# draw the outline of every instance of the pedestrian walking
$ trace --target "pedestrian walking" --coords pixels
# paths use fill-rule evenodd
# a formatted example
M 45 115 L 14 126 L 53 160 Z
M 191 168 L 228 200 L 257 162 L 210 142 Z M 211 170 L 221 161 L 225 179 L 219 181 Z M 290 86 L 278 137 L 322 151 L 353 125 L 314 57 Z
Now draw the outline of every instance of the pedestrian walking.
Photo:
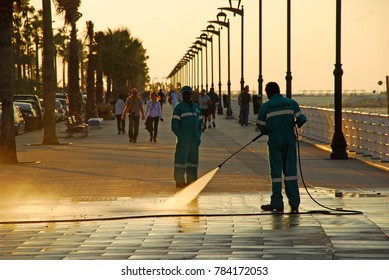
M 179 101 L 179 95 L 174 88 L 170 92 L 169 96 L 168 101 L 172 106 L 174 108 L 177 104 Z
M 118 134 L 122 133 L 124 134 L 126 133 L 125 128 L 125 117 L 123 120 L 121 117 L 123 113 L 125 107 L 125 103 L 123 99 L 123 95 L 121 93 L 115 103 L 115 115 L 117 122 L 117 126 Z
M 161 91 L 163 90 L 161 88 L 158 93 L 159 99 L 161 109 L 162 111 L 163 105 L 164 104 L 166 99 L 166 95 L 165 92 Z
M 150 135 L 150 142 L 155 141 L 153 142 L 157 142 L 158 126 L 160 120 L 163 121 L 162 114 L 162 107 L 160 102 L 159 95 L 153 91 L 151 91 L 150 96 L 150 100 L 147 102 L 146 106 L 146 110 L 145 114 L 146 118 L 146 129 L 149 131 Z
M 202 89 L 199 96 L 199 106 L 201 110 L 202 116 L 203 126 L 202 124 L 202 129 L 203 133 L 205 131 L 207 127 L 207 123 L 209 112 L 209 106 L 212 102 L 210 98 L 206 93 L 205 89 Z M 209 125 L 209 128 L 211 128 L 211 125 Z
M 196 89 L 194 91 L 193 89 L 192 98 L 192 102 L 197 103 L 195 104 L 199 105 L 199 91 L 200 90 Z
M 246 85 L 243 91 L 239 96 L 238 98 L 238 102 L 240 106 L 240 113 L 239 118 L 241 126 L 246 125 L 244 126 L 248 126 L 249 110 L 251 100 L 251 96 L 249 93 L 249 86 Z
M 210 126 L 216 127 L 216 122 L 215 124 L 216 116 L 216 105 L 219 101 L 219 97 L 218 96 L 215 92 L 213 87 L 211 87 L 209 92 L 207 94 L 212 102 L 208 107 L 209 112 L 208 119 L 209 124 L 208 127 L 212 127 Z
M 282 175 L 284 172 L 284 179 L 285 191 L 291 208 L 291 212 L 298 212 L 300 201 L 300 196 L 298 187 L 297 174 L 296 142 L 295 125 L 301 127 L 306 121 L 306 117 L 302 113 L 297 102 L 291 99 L 283 97 L 280 93 L 280 89 L 277 83 L 273 82 L 269 82 L 264 88 L 269 100 L 262 105 L 258 114 L 257 125 L 262 134 L 268 135 L 268 146 L 270 169 L 270 173 L 272 181 L 272 192 L 270 204 L 262 205 L 261 209 L 265 211 L 270 211 L 283 212 L 284 208 L 282 193 Z
M 178 188 L 183 187 L 197 180 L 198 176 L 199 148 L 201 141 L 201 128 L 202 122 L 200 109 L 197 104 L 192 101 L 191 98 L 193 91 L 190 86 L 183 86 L 182 91 L 183 101 L 177 104 L 174 108 L 171 123 L 171 129 L 177 138 L 174 160 L 174 179 Z
M 130 96 L 126 99 L 125 106 L 121 119 L 125 119 L 125 116 L 128 112 L 129 116 L 129 132 L 128 130 L 129 142 L 131 142 L 136 143 L 138 134 L 139 134 L 139 127 L 140 115 L 142 116 L 142 120 L 144 120 L 145 119 L 142 105 L 142 99 L 138 96 L 138 92 L 136 88 L 133 88 L 130 93 Z

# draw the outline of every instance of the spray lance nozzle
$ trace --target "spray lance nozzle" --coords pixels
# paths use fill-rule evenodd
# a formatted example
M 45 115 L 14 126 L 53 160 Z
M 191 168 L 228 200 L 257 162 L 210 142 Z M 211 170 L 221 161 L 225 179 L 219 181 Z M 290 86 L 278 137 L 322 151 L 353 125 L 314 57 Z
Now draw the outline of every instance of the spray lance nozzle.
M 231 155 L 226 159 L 219 165 L 218 164 L 218 168 L 221 168 L 224 163 L 225 163 L 231 158 L 245 148 L 249 145 L 257 140 L 264 135 L 262 134 L 260 134 L 254 138 L 248 143 L 237 151 Z

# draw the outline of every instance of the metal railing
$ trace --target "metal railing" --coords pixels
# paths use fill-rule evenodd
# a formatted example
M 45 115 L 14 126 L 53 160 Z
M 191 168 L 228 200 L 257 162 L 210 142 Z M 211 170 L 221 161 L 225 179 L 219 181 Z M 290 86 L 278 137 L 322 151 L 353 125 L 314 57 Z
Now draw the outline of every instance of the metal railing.
M 389 119 L 388 114 L 368 113 L 344 110 L 342 112 L 342 130 L 348 145 L 348 151 L 363 155 L 374 159 L 378 159 L 384 162 L 389 162 Z M 332 140 L 334 132 L 334 109 L 305 106 L 300 106 L 303 112 L 307 117 L 308 121 L 299 131 L 300 135 L 314 141 L 326 144 L 330 144 Z M 240 108 L 236 100 L 233 99 L 231 105 L 233 116 L 238 117 Z M 256 124 L 257 116 L 253 111 L 252 106 L 250 106 L 249 122 Z
M 366 156 L 383 161 L 389 161 L 389 120 L 387 114 L 365 113 L 342 110 L 342 130 L 348 145 L 348 150 Z M 334 133 L 334 110 L 312 107 L 300 106 L 309 121 L 300 129 L 300 134 L 309 139 L 327 144 L 330 144 Z

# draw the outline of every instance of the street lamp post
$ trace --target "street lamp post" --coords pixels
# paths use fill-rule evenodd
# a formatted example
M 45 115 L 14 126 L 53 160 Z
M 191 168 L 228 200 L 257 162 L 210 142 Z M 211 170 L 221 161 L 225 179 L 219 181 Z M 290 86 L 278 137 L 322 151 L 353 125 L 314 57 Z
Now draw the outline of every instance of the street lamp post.
M 292 84 L 291 65 L 291 0 L 287 0 L 287 64 L 286 83 L 286 96 L 289 98 L 293 97 L 292 96 Z
M 335 129 L 331 144 L 332 151 L 331 155 L 331 159 L 347 159 L 348 155 L 346 150 L 347 144 L 344 136 L 342 130 L 342 77 L 343 73 L 341 61 L 341 0 L 336 0 L 336 62 L 334 72 L 335 102 Z
M 258 92 L 259 102 L 259 106 L 261 106 L 263 101 L 263 94 L 262 96 L 263 90 L 263 84 L 262 65 L 262 0 L 259 0 L 259 67 L 258 86 Z
M 196 86 L 196 57 L 197 51 L 193 50 L 193 45 L 188 51 L 192 56 L 193 59 L 192 64 L 192 87 L 195 88 Z
M 223 115 L 222 98 L 221 92 L 221 88 L 222 84 L 221 83 L 221 52 L 220 33 L 220 28 L 217 32 L 214 27 L 211 23 L 210 25 L 208 25 L 206 30 L 205 31 L 211 34 L 219 36 L 218 37 L 218 91 L 219 95 L 218 110 L 218 115 Z M 213 86 L 213 77 L 212 79 L 212 88 Z
M 195 86 L 195 54 L 191 52 L 190 52 L 192 56 L 192 88 L 196 87 Z
M 213 45 L 212 41 L 213 42 L 212 38 L 208 37 L 206 33 L 202 33 L 199 38 L 200 40 L 204 40 L 205 41 L 206 57 L 206 92 L 208 92 L 208 51 L 207 42 L 210 42 L 211 44 L 211 63 L 212 85 L 213 88 Z
M 200 58 L 199 57 L 199 53 L 201 49 L 202 48 L 198 48 L 195 44 L 194 46 L 193 44 L 192 49 L 196 50 L 197 51 L 193 51 L 197 54 L 197 82 L 196 87 L 197 85 L 197 90 L 199 90 L 200 86 L 200 71 L 199 62 Z
M 228 103 L 228 106 L 226 114 L 226 119 L 232 119 L 231 98 L 231 90 L 230 69 L 230 23 L 228 18 L 227 20 L 227 15 L 223 12 L 219 12 L 217 15 L 217 21 L 209 21 L 210 23 L 214 23 L 227 28 L 228 34 L 228 42 L 227 53 L 228 51 L 227 58 L 227 74 L 228 78 L 227 83 Z
M 185 55 L 184 58 L 183 58 L 181 63 L 182 63 L 183 72 L 182 83 L 186 85 L 188 80 L 188 70 L 187 63 L 188 65 L 188 60 Z
M 193 74 L 194 76 L 193 67 L 193 59 L 194 55 L 188 50 L 187 54 L 186 55 L 188 59 L 189 64 L 188 65 L 189 74 L 188 77 L 188 82 L 193 88 Z M 192 64 L 192 68 L 191 66 Z
M 234 0 L 229 0 L 230 7 L 223 7 L 218 9 L 223 10 L 229 11 L 234 13 L 234 17 L 237 13 L 240 17 L 241 15 L 241 78 L 240 83 L 241 87 L 240 88 L 240 92 L 243 92 L 245 82 L 244 79 L 244 11 L 243 4 L 241 9 L 239 9 L 241 1 L 242 0 L 239 0 L 237 8 L 233 8 L 232 5 L 232 1 Z
M 202 47 L 207 47 L 207 44 L 202 42 L 199 40 L 198 40 L 193 44 L 195 44 L 199 51 L 201 51 L 201 91 L 204 87 L 203 80 L 203 51 Z

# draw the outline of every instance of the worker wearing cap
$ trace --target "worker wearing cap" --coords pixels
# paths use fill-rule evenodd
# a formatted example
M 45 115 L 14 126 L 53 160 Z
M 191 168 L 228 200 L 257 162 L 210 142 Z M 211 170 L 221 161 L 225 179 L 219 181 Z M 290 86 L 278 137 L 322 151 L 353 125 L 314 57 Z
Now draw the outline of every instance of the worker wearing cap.
M 197 176 L 199 157 L 199 147 L 201 140 L 201 134 L 202 118 L 200 109 L 198 105 L 192 101 L 191 97 L 193 92 L 191 87 L 187 86 L 184 86 L 181 91 L 183 100 L 174 107 L 171 123 L 171 129 L 177 138 L 176 148 L 174 162 L 174 178 L 176 182 L 176 187 L 183 187 L 197 180 Z
M 262 211 L 270 211 L 283 212 L 284 208 L 282 193 L 282 178 L 285 185 L 285 192 L 288 198 L 290 207 L 292 212 L 298 212 L 298 208 L 300 203 L 300 198 L 297 179 L 296 136 L 294 128 L 296 123 L 299 128 L 306 122 L 306 118 L 302 113 L 297 102 L 291 99 L 283 97 L 280 93 L 280 89 L 277 83 L 271 82 L 266 85 L 265 90 L 269 100 L 262 105 L 258 114 L 257 125 L 262 134 L 268 134 L 268 143 L 270 170 L 272 182 L 272 192 L 270 204 L 261 206 Z M 284 178 L 281 177 L 284 172 Z

